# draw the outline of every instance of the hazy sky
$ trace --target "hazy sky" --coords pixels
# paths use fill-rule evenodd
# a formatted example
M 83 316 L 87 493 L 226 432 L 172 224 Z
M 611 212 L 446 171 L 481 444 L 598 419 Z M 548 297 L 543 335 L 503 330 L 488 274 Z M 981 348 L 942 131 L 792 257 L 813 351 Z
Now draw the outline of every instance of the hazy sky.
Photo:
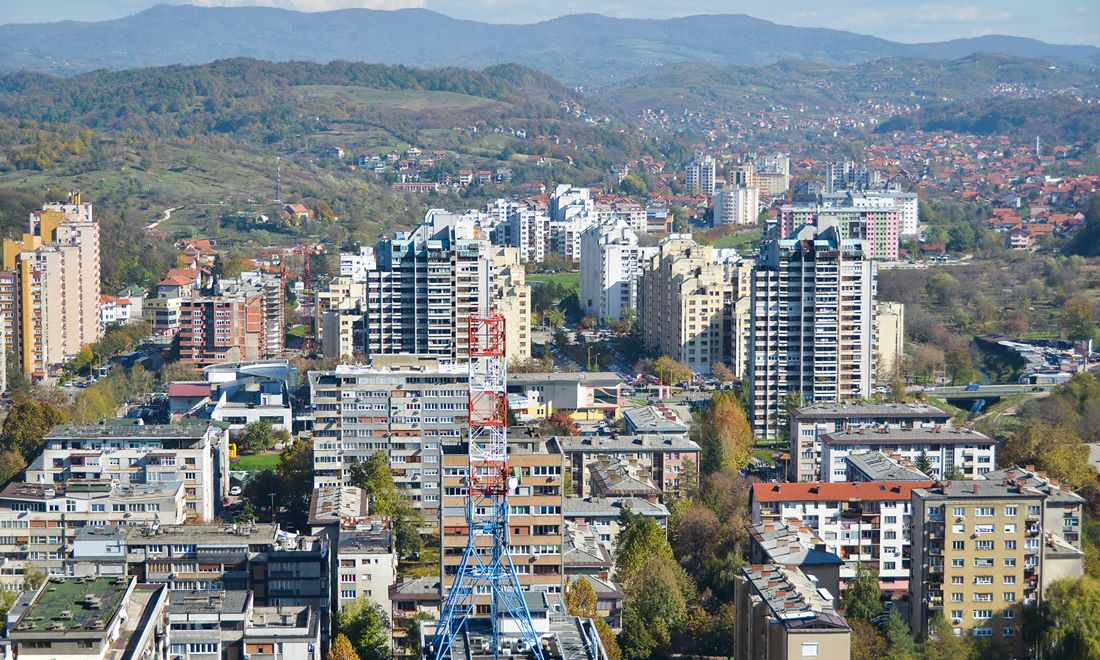
M 744 13 L 783 24 L 837 28 L 905 42 L 930 41 L 995 33 L 1027 36 L 1055 43 L 1100 45 L 1100 4 L 1095 0 L 966 0 L 956 3 L 946 0 L 807 0 L 547 0 L 31 0 L 0 0 L 0 23 L 23 22 L 44 22 L 70 19 L 90 21 L 118 18 L 161 3 L 219 6 L 263 5 L 310 11 L 362 7 L 386 9 L 425 7 L 454 17 L 493 22 L 528 23 L 574 13 L 591 12 L 622 17 L 655 18 L 705 13 Z

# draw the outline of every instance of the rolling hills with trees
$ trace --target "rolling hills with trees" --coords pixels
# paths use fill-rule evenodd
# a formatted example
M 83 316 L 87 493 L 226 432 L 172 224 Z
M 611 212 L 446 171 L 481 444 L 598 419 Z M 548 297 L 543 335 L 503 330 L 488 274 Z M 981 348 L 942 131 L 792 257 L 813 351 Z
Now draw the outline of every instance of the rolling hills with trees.
M 716 64 L 734 61 L 754 65 L 792 58 L 835 64 L 848 64 L 895 56 L 953 59 L 980 52 L 1066 61 L 1094 61 L 1100 53 L 1096 47 L 1052 45 L 1026 38 L 993 35 L 935 43 L 905 44 L 839 30 L 786 26 L 744 15 L 701 15 L 660 20 L 612 18 L 593 14 L 571 15 L 528 25 L 492 24 L 456 19 L 424 9 L 385 11 L 361 9 L 308 13 L 265 7 L 205 7 L 161 5 L 121 19 L 92 23 L 68 21 L 43 25 L 7 25 L 0 27 L 0 67 L 70 74 L 101 68 L 119 69 L 180 63 L 195 64 L 242 56 L 272 60 L 363 61 L 433 67 L 458 63 L 479 68 L 505 61 L 517 62 L 578 85 L 627 78 L 659 65 L 687 61 Z

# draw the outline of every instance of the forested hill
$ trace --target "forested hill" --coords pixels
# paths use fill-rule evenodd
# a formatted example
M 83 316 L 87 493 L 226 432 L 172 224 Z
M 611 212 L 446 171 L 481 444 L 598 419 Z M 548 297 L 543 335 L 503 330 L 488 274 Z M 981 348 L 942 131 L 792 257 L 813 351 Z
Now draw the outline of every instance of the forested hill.
M 213 133 L 228 133 L 270 138 L 287 131 L 299 130 L 319 117 L 371 119 L 379 123 L 436 119 L 428 124 L 461 123 L 479 118 L 507 116 L 537 118 L 559 116 L 558 103 L 575 99 L 575 94 L 547 75 L 515 65 L 497 65 L 481 71 L 453 68 L 428 70 L 399 66 L 338 62 L 323 65 L 309 62 L 276 63 L 240 58 L 196 66 L 175 66 L 119 71 L 102 70 L 68 78 L 26 72 L 0 75 L 0 115 L 15 119 L 79 124 L 98 130 L 117 130 L 180 137 Z M 423 93 L 415 104 L 392 102 L 392 92 Z
M 929 131 L 947 130 L 978 135 L 1012 135 L 1039 136 L 1046 140 L 1062 144 L 1083 141 L 1093 144 L 1100 142 L 1100 104 L 1079 102 L 1068 98 L 1003 99 L 986 98 L 961 102 L 933 104 L 913 113 L 896 116 L 881 124 L 876 131 L 881 133 L 918 130 Z
M 159 6 L 125 18 L 95 23 L 63 22 L 40 25 L 0 25 L 0 66 L 13 70 L 22 69 L 69 74 L 101 68 L 112 69 L 198 63 L 243 56 L 269 60 L 349 60 L 431 67 L 446 66 L 482 67 L 502 62 L 518 62 L 574 84 L 623 80 L 662 64 L 680 62 L 766 64 L 789 58 L 836 64 L 848 64 L 895 56 L 951 59 L 982 52 L 1059 61 L 1098 61 L 1100 49 L 1090 46 L 1062 46 L 1019 37 L 989 36 L 936 43 L 906 44 L 840 30 L 786 26 L 743 15 L 692 16 L 660 20 L 621 19 L 595 15 L 573 15 L 528 25 L 491 24 L 455 19 L 423 9 L 385 11 L 361 9 L 308 13 L 265 7 Z

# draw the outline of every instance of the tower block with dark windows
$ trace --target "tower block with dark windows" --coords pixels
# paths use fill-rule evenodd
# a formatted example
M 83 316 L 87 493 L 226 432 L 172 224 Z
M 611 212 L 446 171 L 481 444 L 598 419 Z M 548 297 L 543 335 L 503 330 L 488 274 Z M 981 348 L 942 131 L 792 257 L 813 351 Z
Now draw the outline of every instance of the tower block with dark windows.
M 469 399 L 468 472 L 466 478 L 466 517 L 468 525 L 468 541 L 442 609 L 439 625 L 425 656 L 439 660 L 448 657 L 454 641 L 466 630 L 471 619 L 478 615 L 478 605 L 488 599 L 493 657 L 501 655 L 502 628 L 507 627 L 510 637 L 518 637 L 529 646 L 529 652 L 541 660 L 543 655 L 509 550 L 508 495 L 518 485 L 508 466 L 505 321 L 503 315 L 492 312 L 485 315 L 472 315 L 469 321 Z

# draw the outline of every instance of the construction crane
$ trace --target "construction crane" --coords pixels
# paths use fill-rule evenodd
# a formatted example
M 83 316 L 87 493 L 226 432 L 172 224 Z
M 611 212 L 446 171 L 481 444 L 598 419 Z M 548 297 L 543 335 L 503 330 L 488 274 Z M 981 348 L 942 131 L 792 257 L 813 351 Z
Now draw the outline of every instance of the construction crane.
M 500 658 L 502 645 L 501 630 L 505 617 L 513 621 L 521 641 L 536 659 L 545 659 L 525 600 L 509 548 L 508 531 L 508 495 L 519 483 L 508 468 L 505 318 L 501 314 L 492 312 L 484 315 L 472 315 L 469 320 L 469 382 L 468 467 L 465 509 L 468 531 L 468 541 L 441 612 L 440 622 L 424 656 L 436 660 L 448 658 L 455 640 L 467 630 L 480 596 L 489 595 L 490 601 L 492 655 L 496 659 Z

